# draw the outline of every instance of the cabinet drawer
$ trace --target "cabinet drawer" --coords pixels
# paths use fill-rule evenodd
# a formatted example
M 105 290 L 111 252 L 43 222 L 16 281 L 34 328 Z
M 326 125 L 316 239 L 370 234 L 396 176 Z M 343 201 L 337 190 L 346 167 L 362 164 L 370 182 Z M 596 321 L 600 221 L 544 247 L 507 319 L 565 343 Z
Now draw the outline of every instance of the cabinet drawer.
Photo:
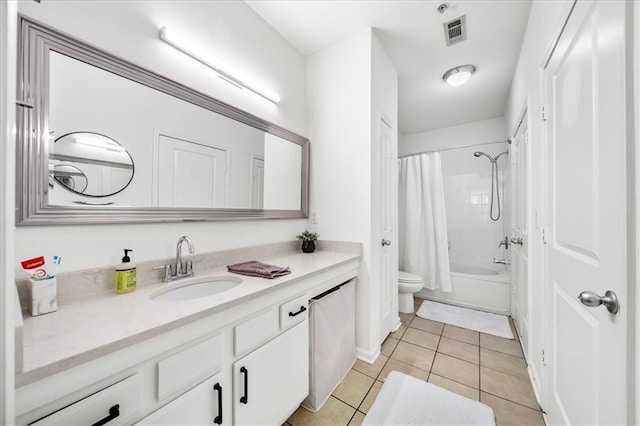
M 305 295 L 280 305 L 280 326 L 283 330 L 308 318 L 308 301 Z
M 105 425 L 119 425 L 129 422 L 138 415 L 140 404 L 140 384 L 138 376 L 134 375 L 95 393 L 31 424 L 32 425 L 93 425 L 99 422 Z
M 158 362 L 158 400 L 161 400 L 181 390 L 185 390 L 202 379 L 210 376 L 220 371 L 221 367 L 221 355 L 223 344 L 221 336 L 218 334 L 189 348 L 184 350 Z
M 234 352 L 236 356 L 240 356 L 250 351 L 279 333 L 278 313 L 274 306 L 274 308 L 264 312 L 240 324 L 234 328 L 235 348 Z

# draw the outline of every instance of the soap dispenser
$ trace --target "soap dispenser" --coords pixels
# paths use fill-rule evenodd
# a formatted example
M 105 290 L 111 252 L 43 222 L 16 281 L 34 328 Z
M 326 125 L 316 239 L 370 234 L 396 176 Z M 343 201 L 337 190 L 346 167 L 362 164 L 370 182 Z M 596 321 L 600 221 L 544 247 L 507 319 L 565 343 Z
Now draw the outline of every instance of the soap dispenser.
M 131 249 L 124 249 L 124 257 L 122 258 L 122 262 L 115 267 L 116 293 L 126 293 L 134 291 L 136 287 L 136 265 L 130 261 L 129 252 L 134 251 Z

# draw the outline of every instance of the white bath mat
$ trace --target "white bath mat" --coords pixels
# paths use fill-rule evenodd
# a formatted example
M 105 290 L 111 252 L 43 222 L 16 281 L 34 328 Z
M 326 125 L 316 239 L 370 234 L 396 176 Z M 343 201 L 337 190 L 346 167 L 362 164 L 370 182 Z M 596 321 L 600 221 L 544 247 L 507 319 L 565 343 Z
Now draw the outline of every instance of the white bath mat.
M 363 421 L 363 425 L 496 425 L 493 410 L 486 405 L 459 395 L 434 385 L 393 370 L 386 379 L 378 395 Z
M 508 319 L 506 316 L 469 309 L 425 300 L 417 311 L 416 315 L 423 318 L 432 320 L 497 336 L 510 339 L 514 338 Z

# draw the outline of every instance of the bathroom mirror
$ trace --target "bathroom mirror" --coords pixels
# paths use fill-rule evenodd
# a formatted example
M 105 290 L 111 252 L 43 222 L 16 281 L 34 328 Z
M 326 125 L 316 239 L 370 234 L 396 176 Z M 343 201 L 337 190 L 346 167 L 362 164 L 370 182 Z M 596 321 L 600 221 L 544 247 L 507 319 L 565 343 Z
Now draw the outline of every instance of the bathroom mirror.
M 21 15 L 20 22 L 18 113 L 17 188 L 18 206 L 16 225 L 29 225 L 193 221 L 307 217 L 308 206 L 309 140 L 162 76 L 133 64 Z
M 118 193 L 128 186 L 133 179 L 134 171 L 134 166 L 132 158 L 125 148 L 116 141 L 104 135 L 88 132 L 74 132 L 62 136 L 56 139 L 49 150 L 49 168 L 55 181 L 64 188 L 76 194 L 91 197 L 107 197 Z M 55 187 L 50 186 L 49 203 L 53 205 L 64 204 L 60 191 L 55 191 Z

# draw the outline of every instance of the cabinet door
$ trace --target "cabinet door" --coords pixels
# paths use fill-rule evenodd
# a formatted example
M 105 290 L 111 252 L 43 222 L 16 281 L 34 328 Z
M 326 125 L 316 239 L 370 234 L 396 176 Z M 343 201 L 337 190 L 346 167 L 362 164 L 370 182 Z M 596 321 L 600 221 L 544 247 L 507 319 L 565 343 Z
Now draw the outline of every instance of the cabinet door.
M 230 406 L 227 402 L 232 388 L 222 379 L 221 374 L 217 374 L 156 411 L 138 423 L 138 425 L 217 425 L 231 424 L 231 414 L 226 408 Z
M 286 420 L 307 396 L 308 392 L 309 347 L 308 336 L 308 321 L 306 320 L 234 363 L 234 416 L 236 425 L 265 424 L 283 424 Z

